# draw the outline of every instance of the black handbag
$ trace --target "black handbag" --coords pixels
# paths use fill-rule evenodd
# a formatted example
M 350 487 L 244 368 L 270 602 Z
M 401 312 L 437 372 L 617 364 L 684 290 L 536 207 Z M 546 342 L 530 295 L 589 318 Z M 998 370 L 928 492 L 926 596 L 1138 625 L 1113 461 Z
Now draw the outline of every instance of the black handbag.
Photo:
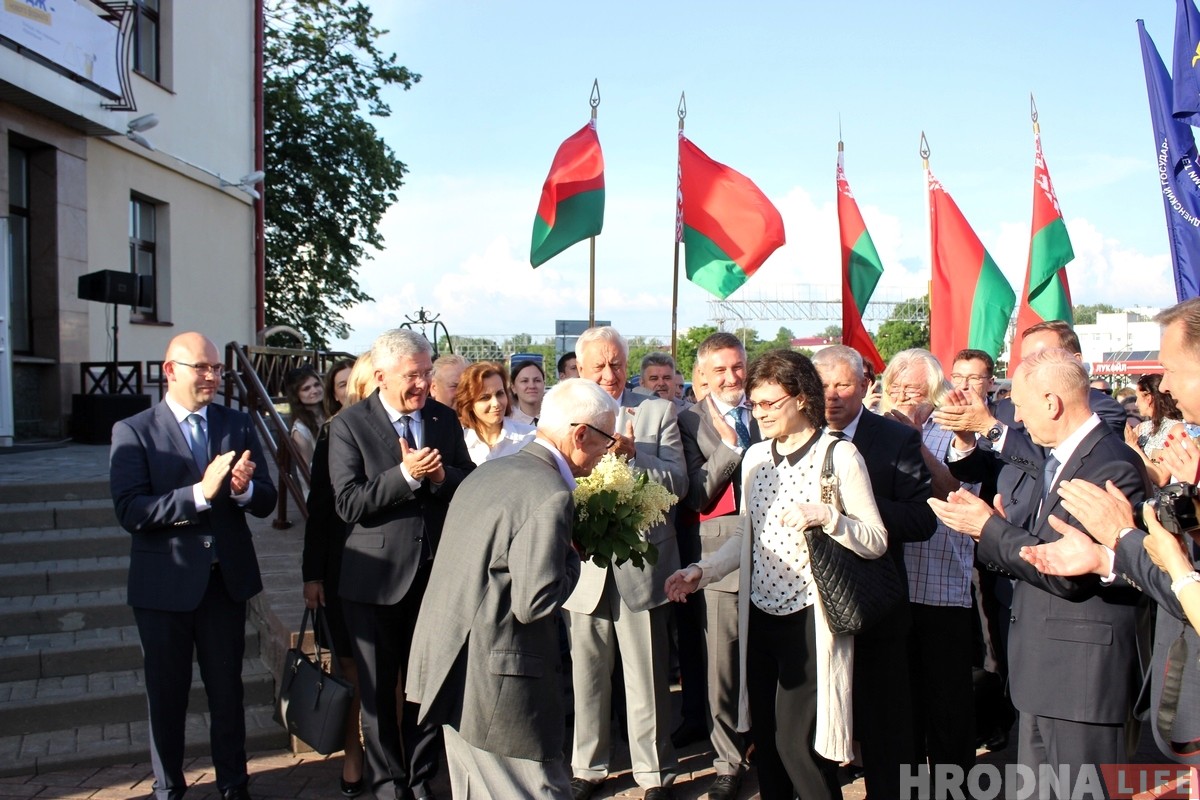
M 309 745 L 317 754 L 326 755 L 342 750 L 344 746 L 348 712 L 354 693 L 354 686 L 339 675 L 326 672 L 322 666 L 321 642 L 329 643 L 330 662 L 335 673 L 340 671 L 323 609 L 319 607 L 315 610 L 305 609 L 296 646 L 287 650 L 279 679 L 279 694 L 277 706 L 277 718 L 292 735 Z M 303 643 L 311 614 L 314 619 L 314 634 L 320 627 L 320 635 L 313 637 L 317 640 L 315 660 L 304 652 Z
M 897 604 L 906 600 L 907 593 L 892 558 L 887 554 L 874 559 L 863 558 L 830 538 L 820 526 L 807 528 L 804 533 L 809 552 L 811 569 L 830 630 L 835 634 L 858 634 L 871 628 L 893 611 Z M 835 439 L 827 449 L 821 472 L 821 502 L 836 506 L 841 513 L 845 513 L 834 473 L 833 450 L 839 440 Z

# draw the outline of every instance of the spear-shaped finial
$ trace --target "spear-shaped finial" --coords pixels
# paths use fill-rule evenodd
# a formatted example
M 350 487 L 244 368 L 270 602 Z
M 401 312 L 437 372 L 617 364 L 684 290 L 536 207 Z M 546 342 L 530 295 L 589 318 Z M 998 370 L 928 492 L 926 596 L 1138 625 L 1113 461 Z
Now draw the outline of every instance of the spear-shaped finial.
M 1031 120 L 1035 134 L 1040 133 L 1039 117 L 1036 104 L 1032 91 L 1030 94 Z
M 687 113 L 686 104 L 686 96 L 685 92 L 681 92 L 681 96 L 677 111 L 679 121 L 678 126 L 681 132 L 684 128 L 684 122 Z
M 594 80 L 589 101 L 591 108 L 591 116 L 594 121 L 597 116 L 597 110 L 601 100 L 600 93 L 598 86 L 598 78 Z
M 838 146 L 838 152 L 842 153 L 844 149 L 842 138 L 842 121 L 841 116 L 839 111 L 838 118 L 839 135 Z
M 923 162 L 923 168 L 928 169 L 929 164 L 930 148 L 924 131 L 921 131 L 920 140 L 919 152 Z

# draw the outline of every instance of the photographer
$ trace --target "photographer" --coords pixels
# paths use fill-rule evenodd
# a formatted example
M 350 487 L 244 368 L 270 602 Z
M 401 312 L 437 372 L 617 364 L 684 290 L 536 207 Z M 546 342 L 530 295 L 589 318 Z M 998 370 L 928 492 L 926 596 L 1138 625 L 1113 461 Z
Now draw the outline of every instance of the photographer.
M 1137 529 L 1133 507 L 1112 486 L 1102 488 L 1079 481 L 1063 481 L 1057 489 L 1063 506 L 1093 538 L 1056 519 L 1050 523 L 1064 538 L 1052 543 L 1023 548 L 1020 556 L 1044 573 L 1055 575 L 1079 575 L 1093 572 L 1110 581 L 1120 579 L 1143 591 L 1158 603 L 1155 644 L 1149 679 L 1155 740 L 1164 755 L 1179 763 L 1200 764 L 1200 709 L 1195 702 L 1200 690 L 1200 575 L 1195 570 L 1200 561 L 1200 533 L 1197 529 L 1196 481 L 1200 474 L 1200 454 L 1196 443 L 1186 437 L 1169 438 L 1161 456 L 1171 473 L 1182 481 L 1159 490 L 1155 505 L 1142 506 Z M 1164 311 L 1155 319 L 1164 328 L 1159 356 L 1165 372 L 1159 389 L 1173 396 L 1186 421 L 1200 421 L 1200 299 L 1191 299 Z

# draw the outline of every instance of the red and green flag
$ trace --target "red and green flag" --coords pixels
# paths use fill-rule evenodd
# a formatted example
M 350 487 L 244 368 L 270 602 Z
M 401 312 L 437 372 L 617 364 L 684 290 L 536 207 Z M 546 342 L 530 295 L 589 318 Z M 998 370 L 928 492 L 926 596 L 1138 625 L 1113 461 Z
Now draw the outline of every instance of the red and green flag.
M 544 184 L 533 227 L 530 261 L 535 268 L 574 244 L 602 232 L 604 206 L 604 162 L 593 118 L 588 124 L 561 144 L 557 151 Z
M 1073 325 L 1073 316 L 1066 266 L 1075 257 L 1044 158 L 1039 133 L 1035 124 L 1035 152 L 1032 227 L 1028 264 L 1023 296 L 1018 314 L 1016 329 L 1018 335 L 1029 327 L 1042 321 L 1061 320 Z M 1017 358 L 1010 360 L 1009 375 L 1015 370 Z
M 1015 293 L 944 187 L 926 167 L 930 211 L 932 276 L 931 297 L 931 350 L 943 365 L 950 365 L 956 352 L 963 348 L 981 349 L 995 358 L 1002 352 L 1009 320 L 1016 301 Z
M 758 269 L 771 253 L 786 241 L 781 214 L 749 178 L 710 158 L 680 133 L 679 138 L 677 240 L 685 245 L 687 278 L 723 300 L 746 282 Z
M 842 343 L 854 349 L 874 365 L 877 372 L 881 372 L 885 365 L 862 320 L 865 308 L 883 272 L 882 264 L 845 176 L 843 158 L 843 144 L 839 141 L 837 167 L 837 206 L 841 245 L 842 302 Z

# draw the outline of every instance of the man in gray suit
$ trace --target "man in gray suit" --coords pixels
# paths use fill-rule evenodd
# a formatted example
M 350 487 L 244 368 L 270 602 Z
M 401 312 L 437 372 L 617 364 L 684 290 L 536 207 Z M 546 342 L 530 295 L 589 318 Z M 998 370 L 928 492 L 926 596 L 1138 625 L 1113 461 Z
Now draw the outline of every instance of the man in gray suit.
M 587 800 L 607 777 L 609 768 L 612 669 L 618 646 L 621 654 L 627 701 L 629 738 L 633 776 L 648 800 L 671 798 L 668 784 L 676 761 L 670 741 L 670 696 L 667 671 L 667 622 L 669 607 L 664 588 L 667 577 L 679 568 L 674 509 L 664 523 L 650 530 L 646 538 L 658 548 L 657 564 L 639 569 L 628 562 L 620 567 L 601 568 L 589 562 L 582 566 L 579 584 L 563 606 L 568 613 L 574 688 L 574 729 L 572 794 L 575 800 Z M 613 452 L 630 457 L 632 465 L 679 497 L 686 495 L 687 477 L 682 444 L 673 403 L 626 391 L 628 352 L 626 341 L 613 327 L 590 328 L 579 337 L 576 344 L 580 377 L 593 381 L 620 404 Z
M 420 611 L 409 666 L 408 699 L 421 704 L 420 719 L 442 724 L 454 798 L 570 797 L 570 779 L 562 754 L 566 711 L 563 704 L 557 612 L 578 581 L 580 560 L 571 543 L 575 478 L 587 475 L 610 446 L 618 407 L 616 401 L 588 380 L 568 379 L 550 389 L 543 401 L 536 439 L 517 454 L 486 463 L 461 484 L 447 514 L 441 546 Z
M 996 512 L 987 502 L 960 488 L 945 501 L 929 500 L 937 516 L 951 528 L 976 538 L 978 561 L 1015 577 L 1009 651 L 1011 697 L 1019 712 L 1018 762 L 1035 770 L 1041 796 L 1068 796 L 1070 787 L 1053 787 L 1043 766 L 1057 774 L 1065 766 L 1074 780 L 1081 766 L 1127 761 L 1125 728 L 1141 678 L 1137 636 L 1137 593 L 1122 579 L 1106 586 L 1097 576 L 1070 578 L 1043 575 L 1019 556 L 1024 547 L 1058 540 L 1065 526 L 1079 522 L 1065 507 L 1057 487 L 1075 479 L 1103 486 L 1108 480 L 1133 503 L 1143 500 L 1148 479 L 1141 461 L 1089 408 L 1087 372 L 1073 354 L 1063 349 L 1044 349 L 1025 359 L 1015 373 L 1012 397 L 1017 420 L 1023 422 L 1034 444 L 1052 448 L 1037 477 L 1040 491 L 1025 529 Z
M 687 537 L 697 552 L 683 553 L 684 523 L 680 521 L 681 561 L 689 564 L 712 555 L 738 529 L 741 500 L 740 462 L 748 445 L 759 440 L 757 424 L 745 404 L 746 353 L 740 340 L 732 334 L 718 331 L 705 339 L 697 349 L 697 362 L 710 387 L 707 397 L 678 415 L 687 465 L 689 489 L 685 499 L 689 521 Z M 736 570 L 727 577 L 705 587 L 700 604 L 690 602 L 677 608 L 677 615 L 700 611 L 707 654 L 707 697 L 717 777 L 707 793 L 711 800 L 736 800 L 745 766 L 743 735 L 737 731 L 739 687 L 738 618 L 738 578 Z M 698 529 L 698 543 L 692 539 Z

